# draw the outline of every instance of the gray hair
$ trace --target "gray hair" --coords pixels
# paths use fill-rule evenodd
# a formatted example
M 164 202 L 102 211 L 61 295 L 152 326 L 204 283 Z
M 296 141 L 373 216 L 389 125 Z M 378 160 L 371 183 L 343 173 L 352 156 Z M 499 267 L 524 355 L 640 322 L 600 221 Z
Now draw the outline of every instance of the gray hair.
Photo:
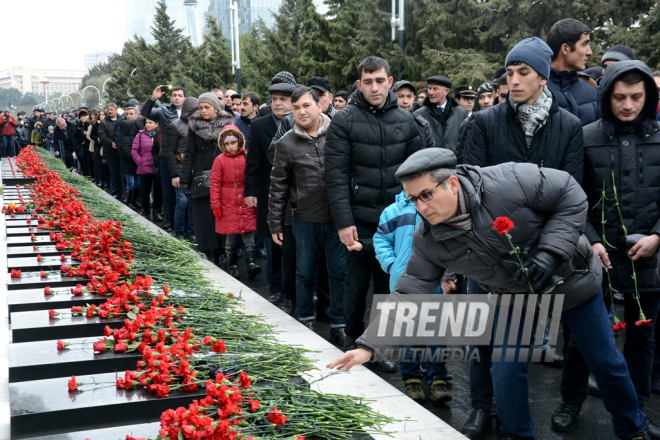
M 60 122 L 64 123 L 66 127 L 66 122 L 63 118 L 59 117 L 58 116 L 56 123 L 58 126 L 60 123 Z
M 411 175 L 400 178 L 400 182 L 405 182 L 424 175 L 428 174 L 431 180 L 436 183 L 442 183 L 441 187 L 444 189 L 447 189 L 446 181 L 449 177 L 453 176 L 457 176 L 456 170 L 451 168 L 439 168 L 434 170 L 421 172 L 421 173 Z

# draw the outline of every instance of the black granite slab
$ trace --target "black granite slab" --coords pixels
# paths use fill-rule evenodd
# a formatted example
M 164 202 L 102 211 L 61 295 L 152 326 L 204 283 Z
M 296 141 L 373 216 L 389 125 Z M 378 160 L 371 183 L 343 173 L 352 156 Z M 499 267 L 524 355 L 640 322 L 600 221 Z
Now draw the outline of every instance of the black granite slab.
M 142 423 L 144 424 L 129 425 L 114 427 L 109 427 L 84 431 L 71 432 L 64 434 L 58 434 L 39 437 L 34 437 L 35 440 L 81 440 L 85 439 L 100 440 L 125 440 L 127 435 L 129 435 L 134 438 L 156 438 L 160 427 L 160 423 Z
M 170 408 L 189 405 L 193 400 L 206 396 L 206 390 L 202 387 L 196 392 L 171 391 L 169 398 L 158 398 L 141 389 L 133 390 L 118 390 L 114 385 L 118 376 L 114 373 L 76 376 L 77 383 L 108 382 L 101 385 L 89 385 L 80 387 L 84 391 L 70 392 L 67 385 L 69 378 L 59 378 L 13 383 L 9 384 L 11 424 L 11 439 L 30 438 L 41 435 L 50 435 L 69 432 L 73 430 L 96 429 L 124 424 L 151 422 L 159 422 L 162 412 Z
M 62 253 L 68 256 L 73 252 L 70 250 L 62 250 L 64 251 L 57 250 L 55 245 L 37 244 L 37 248 L 35 251 L 31 245 L 27 246 L 12 246 L 7 248 L 7 257 L 14 257 L 18 258 L 23 257 L 35 257 L 35 259 L 37 255 L 42 255 L 42 257 L 51 256 L 55 255 L 59 257 Z
M 33 183 L 35 180 L 35 178 L 26 177 L 13 177 L 11 174 L 7 177 L 3 176 L 2 181 L 3 185 L 14 185 L 18 184 L 21 185 Z M 18 172 L 17 175 L 18 176 Z
M 36 236 L 33 242 L 29 234 L 25 236 L 7 236 L 7 246 L 20 246 L 36 244 L 55 244 L 55 242 L 52 242 L 48 235 L 42 235 Z
M 42 229 L 38 229 L 35 224 L 34 226 L 16 227 L 8 228 L 6 229 L 7 237 L 14 237 L 25 236 L 30 237 L 33 233 L 36 237 L 39 236 L 48 236 L 52 232 L 61 232 L 63 231 L 54 229 L 52 230 Z
M 103 330 L 106 325 L 113 329 L 120 329 L 124 324 L 124 319 L 104 319 L 97 317 L 88 318 L 83 315 L 70 315 L 70 309 L 56 309 L 56 312 L 61 312 L 67 314 L 62 318 L 50 319 L 46 310 L 10 313 L 12 337 L 14 343 L 63 339 L 68 338 L 103 337 Z
M 56 287 L 74 286 L 78 284 L 86 285 L 90 281 L 88 278 L 70 277 L 63 276 L 58 273 L 53 273 L 49 274 L 45 277 L 40 277 L 40 272 L 33 272 L 29 273 L 22 273 L 22 276 L 15 278 L 9 277 L 7 283 L 8 290 L 35 289 L 42 289 L 47 286 Z
M 59 270 L 61 265 L 65 264 L 72 265 L 80 264 L 80 262 L 67 256 L 66 260 L 62 261 L 60 255 L 55 256 L 55 255 L 46 256 L 42 255 L 41 261 L 37 261 L 37 256 L 17 258 L 8 258 L 7 261 L 8 273 L 13 269 L 28 271 L 55 270 Z
M 28 311 L 56 309 L 69 309 L 73 306 L 82 306 L 86 304 L 94 304 L 99 305 L 107 301 L 109 297 L 104 297 L 97 294 L 85 293 L 82 295 L 75 296 L 70 293 L 71 287 L 55 287 L 51 286 L 51 295 L 44 295 L 44 289 L 36 289 L 14 290 L 8 292 L 8 301 L 9 313 Z
M 99 337 L 77 338 L 62 339 L 72 344 L 64 350 L 57 350 L 57 340 L 52 340 L 9 344 L 9 383 L 20 382 L 60 377 L 65 377 L 117 372 L 115 371 L 135 370 L 137 361 L 143 357 L 139 352 L 123 353 L 116 353 L 109 351 L 102 353 L 94 353 L 93 344 L 103 338 Z

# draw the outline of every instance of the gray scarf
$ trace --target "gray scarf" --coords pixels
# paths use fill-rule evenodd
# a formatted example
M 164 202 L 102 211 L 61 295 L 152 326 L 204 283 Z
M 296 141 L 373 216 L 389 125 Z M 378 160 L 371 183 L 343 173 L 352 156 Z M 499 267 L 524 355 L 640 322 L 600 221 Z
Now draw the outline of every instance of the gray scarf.
M 543 127 L 549 118 L 549 113 L 552 103 L 552 96 L 547 86 L 544 86 L 543 92 L 534 104 L 520 104 L 513 101 L 510 94 L 508 98 L 510 104 L 516 112 L 520 123 L 524 131 L 526 137 L 531 138 Z
M 466 194 L 461 187 L 459 187 L 458 198 L 458 211 L 456 216 L 449 219 L 444 222 L 445 225 L 453 227 L 462 230 L 469 231 L 472 229 L 471 220 L 471 214 L 469 208 L 469 203 L 468 198 Z

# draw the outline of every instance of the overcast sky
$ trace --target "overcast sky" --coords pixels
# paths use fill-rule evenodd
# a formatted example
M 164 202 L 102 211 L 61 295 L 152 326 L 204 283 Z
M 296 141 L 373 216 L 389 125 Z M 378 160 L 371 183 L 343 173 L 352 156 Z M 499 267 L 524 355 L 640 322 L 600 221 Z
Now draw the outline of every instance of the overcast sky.
M 9 0 L 2 0 L 0 32 L 10 41 L 9 48 L 4 49 L 0 58 L 0 69 L 15 66 L 29 66 L 35 68 L 84 68 L 84 54 L 100 50 L 109 50 L 120 53 L 123 43 L 123 38 L 126 0 L 67 0 L 63 1 L 43 0 L 30 0 L 25 2 Z

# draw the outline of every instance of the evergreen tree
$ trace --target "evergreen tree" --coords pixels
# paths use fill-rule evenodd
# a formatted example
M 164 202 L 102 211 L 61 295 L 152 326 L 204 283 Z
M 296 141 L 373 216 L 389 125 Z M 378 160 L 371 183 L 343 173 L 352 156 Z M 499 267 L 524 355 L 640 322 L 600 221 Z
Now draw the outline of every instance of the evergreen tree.
M 168 84 L 177 65 L 182 60 L 186 60 L 187 56 L 192 50 L 192 45 L 188 36 L 184 36 L 183 31 L 174 26 L 174 22 L 167 13 L 167 6 L 165 0 L 159 0 L 157 6 L 151 33 L 155 40 L 155 44 L 152 50 L 158 60 L 159 61 L 152 66 L 153 76 L 156 81 L 152 84 L 155 86 L 159 84 Z

